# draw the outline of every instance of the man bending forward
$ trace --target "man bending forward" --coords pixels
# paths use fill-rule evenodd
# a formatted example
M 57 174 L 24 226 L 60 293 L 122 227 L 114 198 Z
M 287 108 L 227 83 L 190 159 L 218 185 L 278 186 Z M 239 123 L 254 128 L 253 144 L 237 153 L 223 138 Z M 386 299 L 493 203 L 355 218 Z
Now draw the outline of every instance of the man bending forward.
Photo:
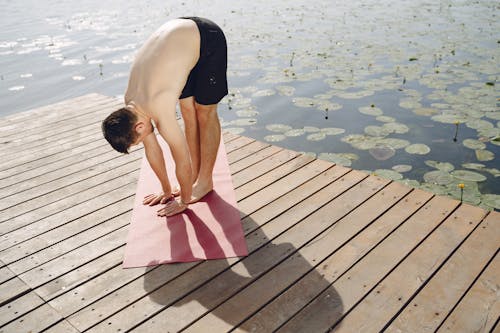
M 125 94 L 125 106 L 109 115 L 103 122 L 102 127 L 104 136 L 114 149 L 123 153 L 128 153 L 129 146 L 143 143 L 147 159 L 160 181 L 163 192 L 146 196 L 143 203 L 151 205 L 167 203 L 165 207 L 157 211 L 160 216 L 170 216 L 181 212 L 186 209 L 188 204 L 198 201 L 213 188 L 212 175 L 220 140 L 220 125 L 217 114 L 217 104 L 228 93 L 226 76 L 227 62 L 227 47 L 223 32 L 216 24 L 206 19 L 195 17 L 187 17 L 169 21 L 154 32 L 137 53 L 131 71 L 127 90 Z M 162 151 L 155 135 L 152 120 L 169 146 L 175 163 L 175 172 L 180 188 L 173 190 L 168 178 Z M 185 126 L 184 135 L 176 119 L 175 109 L 178 99 Z M 177 199 L 173 199 L 174 195 L 180 195 Z

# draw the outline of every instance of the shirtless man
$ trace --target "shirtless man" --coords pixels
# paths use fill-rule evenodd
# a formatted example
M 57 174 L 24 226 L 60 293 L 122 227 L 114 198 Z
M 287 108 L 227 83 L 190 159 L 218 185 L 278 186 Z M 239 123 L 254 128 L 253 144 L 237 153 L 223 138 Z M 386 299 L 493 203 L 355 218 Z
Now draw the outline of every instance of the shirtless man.
M 128 153 L 129 146 L 143 143 L 147 159 L 161 184 L 163 192 L 146 196 L 143 203 L 153 205 L 166 203 L 165 207 L 157 211 L 159 216 L 170 216 L 184 211 L 190 203 L 197 201 L 213 189 L 212 174 L 220 141 L 221 131 L 217 111 L 217 104 L 228 93 L 226 76 L 227 62 L 227 47 L 223 32 L 216 24 L 206 19 L 195 17 L 187 17 L 169 21 L 154 32 L 137 53 L 131 71 L 127 90 L 125 94 L 125 106 L 109 115 L 101 124 L 104 136 L 114 149 L 122 153 Z M 168 144 L 175 163 L 175 173 L 180 187 L 173 190 L 168 178 L 162 151 L 155 134 L 152 121 Z M 175 110 L 178 99 L 185 126 L 184 136 L 176 119 Z

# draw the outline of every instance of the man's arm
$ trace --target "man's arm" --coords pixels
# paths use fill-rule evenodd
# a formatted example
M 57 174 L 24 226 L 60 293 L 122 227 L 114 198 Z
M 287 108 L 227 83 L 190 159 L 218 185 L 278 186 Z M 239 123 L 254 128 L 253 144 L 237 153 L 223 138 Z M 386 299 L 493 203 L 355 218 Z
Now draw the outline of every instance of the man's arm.
M 171 103 L 167 103 L 170 107 L 165 110 L 160 110 L 154 113 L 157 115 L 156 124 L 161 136 L 163 137 L 168 144 L 175 163 L 175 173 L 180 186 L 180 191 L 181 201 L 186 204 L 191 201 L 192 189 L 193 182 L 192 177 L 192 169 L 190 156 L 188 146 L 184 135 L 175 116 L 175 107 L 176 99 Z
M 144 138 L 143 143 L 145 150 L 146 157 L 151 167 L 158 178 L 161 184 L 163 193 L 166 198 L 170 198 L 172 193 L 171 188 L 169 181 L 162 150 L 153 131 L 149 135 Z M 159 200 L 153 200 L 148 204 L 153 205 L 159 202 Z

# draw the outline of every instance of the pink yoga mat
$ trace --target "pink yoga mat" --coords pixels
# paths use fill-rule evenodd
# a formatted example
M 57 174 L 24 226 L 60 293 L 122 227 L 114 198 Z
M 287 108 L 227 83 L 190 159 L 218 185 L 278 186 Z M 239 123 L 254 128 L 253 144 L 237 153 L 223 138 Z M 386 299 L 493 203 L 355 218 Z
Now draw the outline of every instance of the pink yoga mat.
M 164 205 L 148 206 L 142 204 L 143 199 L 147 194 L 161 192 L 161 186 L 145 157 L 143 157 L 129 232 L 126 245 L 123 266 L 125 268 L 149 266 L 166 263 L 195 261 L 199 260 L 246 256 L 248 253 L 235 196 L 224 144 L 221 142 L 213 174 L 214 190 L 199 202 L 190 205 L 184 213 L 170 217 L 157 217 L 157 211 Z M 167 145 L 159 135 L 158 139 L 163 150 L 171 184 L 176 186 L 174 163 Z

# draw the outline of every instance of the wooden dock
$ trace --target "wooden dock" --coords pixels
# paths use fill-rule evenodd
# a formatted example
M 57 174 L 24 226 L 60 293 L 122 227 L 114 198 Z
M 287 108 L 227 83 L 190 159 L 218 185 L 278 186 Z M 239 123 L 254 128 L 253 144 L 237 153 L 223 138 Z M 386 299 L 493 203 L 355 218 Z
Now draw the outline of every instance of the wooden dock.
M 250 255 L 246 257 L 124 270 L 121 265 L 142 153 L 140 146 L 127 155 L 115 153 L 102 137 L 99 123 L 112 110 L 121 106 L 121 101 L 101 95 L 92 94 L 0 119 L 0 332 L 173 332 L 177 331 L 198 332 L 322 332 L 330 330 L 341 332 L 499 332 L 500 298 L 500 213 L 491 212 L 390 181 L 241 136 L 225 133 L 224 138 Z

